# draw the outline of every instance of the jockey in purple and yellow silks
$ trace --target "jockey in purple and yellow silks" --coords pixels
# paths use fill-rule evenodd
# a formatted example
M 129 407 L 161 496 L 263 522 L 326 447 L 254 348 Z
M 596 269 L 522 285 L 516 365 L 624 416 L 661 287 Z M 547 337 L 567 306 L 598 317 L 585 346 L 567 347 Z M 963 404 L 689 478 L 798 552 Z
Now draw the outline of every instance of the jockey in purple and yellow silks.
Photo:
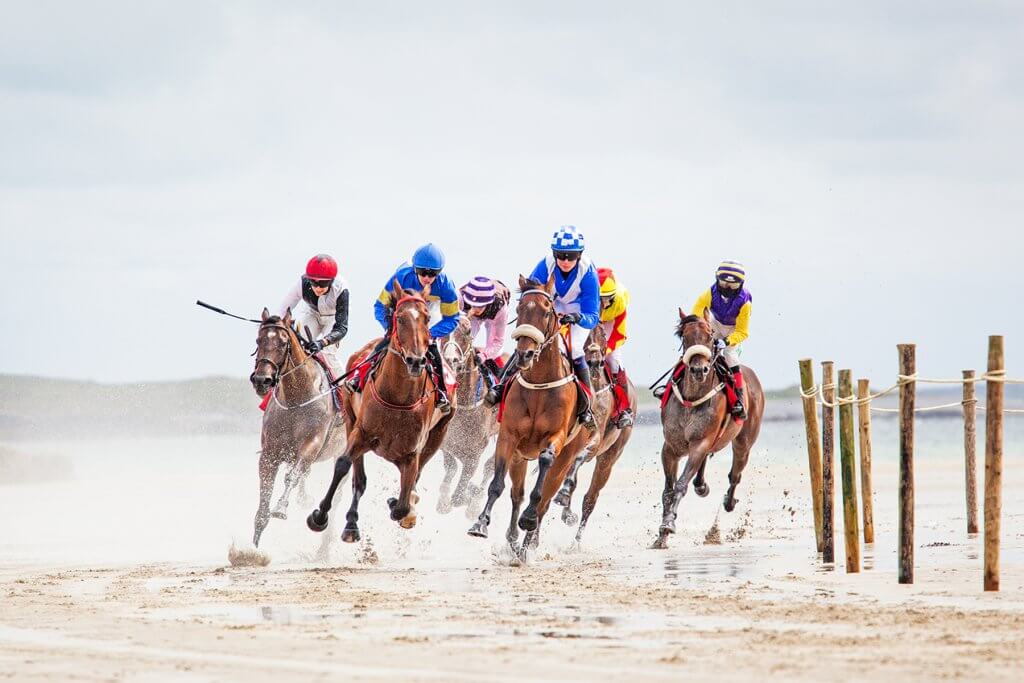
M 593 395 L 590 373 L 585 356 L 586 342 L 590 331 L 600 323 L 600 287 L 596 270 L 591 260 L 583 255 L 585 243 L 583 234 L 573 225 L 564 225 L 554 232 L 551 245 L 551 254 L 540 261 L 531 273 L 530 279 L 545 284 L 553 276 L 555 286 L 554 307 L 560 318 L 561 324 L 569 326 L 572 366 L 577 379 L 586 388 L 588 396 Z M 514 353 L 506 365 L 500 382 L 487 394 L 486 401 L 492 405 L 500 401 L 506 383 L 518 369 L 518 357 Z M 578 416 L 580 423 L 589 430 L 596 426 L 589 401 L 583 401 L 584 406 Z
M 745 286 L 745 271 L 742 265 L 734 261 L 723 261 L 719 266 L 716 273 L 716 282 L 698 298 L 691 312 L 695 316 L 703 316 L 705 310 L 710 310 L 712 317 L 712 327 L 716 340 L 720 346 L 722 356 L 732 373 L 737 400 L 730 411 L 733 416 L 742 419 L 747 418 L 743 401 L 744 383 L 739 360 L 740 351 L 738 346 L 749 337 L 749 323 L 752 306 L 752 296 Z

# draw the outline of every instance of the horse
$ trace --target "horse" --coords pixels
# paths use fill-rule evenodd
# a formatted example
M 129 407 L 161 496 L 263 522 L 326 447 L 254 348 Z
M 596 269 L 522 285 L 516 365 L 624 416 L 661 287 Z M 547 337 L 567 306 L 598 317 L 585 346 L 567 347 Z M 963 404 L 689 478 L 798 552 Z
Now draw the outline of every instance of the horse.
M 343 414 L 335 406 L 325 372 L 303 348 L 288 309 L 283 318 L 271 315 L 265 307 L 257 335 L 256 362 L 250 381 L 257 394 L 262 397 L 273 392 L 263 415 L 259 467 L 260 490 L 259 503 L 255 517 L 253 543 L 257 547 L 270 518 L 286 519 L 290 493 L 296 485 L 303 486 L 311 464 L 333 457 L 345 447 L 346 437 Z M 270 502 L 279 467 L 286 462 L 289 466 L 284 483 L 284 490 L 274 510 L 270 512 Z
M 391 519 L 397 521 L 402 528 L 411 529 L 417 522 L 415 487 L 423 467 L 439 448 L 455 410 L 444 416 L 435 408 L 435 394 L 425 352 L 430 344 L 428 305 L 429 287 L 420 292 L 402 289 L 395 280 L 392 284 L 394 304 L 389 333 L 391 338 L 387 351 L 367 381 L 363 394 L 347 391 L 344 406 L 349 425 L 347 446 L 341 456 L 336 460 L 334 476 L 320 505 L 307 518 L 307 526 L 316 533 L 325 530 L 336 488 L 354 466 L 353 497 L 341 539 L 346 542 L 359 541 L 358 504 L 366 486 L 363 456 L 371 450 L 397 467 L 400 477 L 399 497 L 388 499 Z M 354 369 L 381 340 L 376 338 L 349 359 L 348 370 Z
M 563 506 L 562 521 L 571 526 L 579 522 L 575 540 L 579 542 L 602 489 L 607 483 L 612 469 L 622 453 L 632 434 L 632 425 L 623 429 L 618 429 L 610 418 L 616 402 L 605 366 L 604 358 L 607 347 L 607 335 L 602 325 L 597 325 L 588 337 L 586 355 L 594 390 L 593 411 L 598 428 L 596 433 L 600 435 L 578 454 L 554 500 L 555 504 Z M 584 498 L 581 517 L 577 517 L 571 510 L 571 499 L 577 484 L 578 473 L 582 465 L 597 458 L 589 489 Z M 637 406 L 637 391 L 630 380 L 629 387 L 630 407 L 635 415 Z
M 493 504 L 503 491 L 506 472 L 511 476 L 512 515 L 506 538 L 510 546 L 522 559 L 528 549 L 538 545 L 540 525 L 551 501 L 575 458 L 593 436 L 593 430 L 583 428 L 577 421 L 577 391 L 573 371 L 559 347 L 560 329 L 559 316 L 554 307 L 554 277 L 544 284 L 520 276 L 519 283 L 521 295 L 517 310 L 519 324 L 512 334 L 517 343 L 520 370 L 515 382 L 511 382 L 505 392 L 503 413 L 496 446 L 494 475 L 488 489 L 487 501 L 477 520 L 468 531 L 470 536 L 487 538 Z M 524 495 L 527 461 L 538 460 L 538 475 L 528 505 L 520 517 L 519 512 Z M 521 549 L 515 550 L 519 528 L 526 532 Z
M 675 334 L 682 340 L 684 354 L 672 376 L 661 411 L 664 440 L 662 454 L 665 483 L 662 499 L 663 514 L 658 536 L 651 547 L 655 549 L 667 549 L 667 537 L 674 533 L 678 506 L 692 479 L 695 492 L 703 498 L 710 492 L 704 476 L 707 457 L 732 443 L 732 466 L 728 476 L 729 486 L 723 500 L 724 509 L 730 513 L 736 505 L 735 493 L 752 448 L 758 436 L 765 407 L 765 397 L 757 375 L 749 367 L 741 366 L 746 388 L 745 396 L 747 419 L 739 423 L 729 415 L 724 383 L 719 381 L 714 368 L 716 359 L 710 312 L 706 310 L 703 317 L 687 316 L 681 308 Z M 685 455 L 687 459 L 682 474 L 676 479 L 679 462 Z
M 473 509 L 473 501 L 483 493 L 483 485 L 478 487 L 471 484 L 481 456 L 492 438 L 498 434 L 497 408 L 486 405 L 482 399 L 487 387 L 481 374 L 488 371 L 480 367 L 479 358 L 473 345 L 470 319 L 463 317 L 443 348 L 443 355 L 455 373 L 458 385 L 464 389 L 458 393 L 457 409 L 441 447 L 445 470 L 436 511 L 445 515 L 454 507 L 467 506 L 467 512 Z M 493 475 L 494 457 L 485 461 L 483 482 Z M 451 493 L 451 485 L 461 462 L 462 468 L 454 493 Z

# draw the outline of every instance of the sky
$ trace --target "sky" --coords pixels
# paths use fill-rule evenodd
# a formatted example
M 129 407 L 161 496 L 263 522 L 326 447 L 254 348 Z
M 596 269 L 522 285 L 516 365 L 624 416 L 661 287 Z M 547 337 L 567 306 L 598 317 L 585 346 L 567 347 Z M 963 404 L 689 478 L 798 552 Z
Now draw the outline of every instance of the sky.
M 886 387 L 896 378 L 898 342 L 916 342 L 921 376 L 956 377 L 963 368 L 984 369 L 988 334 L 1005 334 L 1009 374 L 1024 355 L 1024 320 L 1017 305 L 1024 205 L 1024 5 L 1016 2 L 717 3 L 613 2 L 15 2 L 0 0 L 0 299 L 5 322 L 0 340 L 0 372 L 120 382 L 250 374 L 256 328 L 197 308 L 197 297 L 249 317 L 278 306 L 312 254 L 335 255 L 351 289 L 350 350 L 379 333 L 371 306 L 389 275 L 424 241 L 440 245 L 457 284 L 483 273 L 511 284 L 548 252 L 552 232 L 563 223 L 580 227 L 595 263 L 613 268 L 632 293 L 625 362 L 638 383 L 652 381 L 677 358 L 672 323 L 710 283 L 720 259 L 743 261 L 755 304 L 743 358 L 772 389 L 796 383 L 798 358 L 828 359 Z

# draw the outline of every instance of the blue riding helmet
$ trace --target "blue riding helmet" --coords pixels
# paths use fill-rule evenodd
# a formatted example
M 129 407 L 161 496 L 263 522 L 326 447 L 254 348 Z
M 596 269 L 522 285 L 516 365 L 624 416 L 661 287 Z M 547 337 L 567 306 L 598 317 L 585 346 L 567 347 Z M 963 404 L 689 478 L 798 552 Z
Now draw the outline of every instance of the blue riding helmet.
M 416 268 L 422 268 L 440 271 L 445 267 L 445 257 L 442 251 L 431 242 L 418 248 L 413 256 L 412 265 Z
M 551 246 L 552 251 L 559 252 L 580 252 L 584 251 L 585 244 L 584 235 L 574 225 L 562 225 L 553 235 Z

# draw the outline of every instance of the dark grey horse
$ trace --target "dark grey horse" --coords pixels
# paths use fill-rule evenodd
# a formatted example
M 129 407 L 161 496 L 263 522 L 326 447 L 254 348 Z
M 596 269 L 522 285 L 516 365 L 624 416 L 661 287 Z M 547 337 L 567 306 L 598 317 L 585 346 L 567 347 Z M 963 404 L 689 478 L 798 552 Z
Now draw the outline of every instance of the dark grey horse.
M 258 395 L 262 397 L 273 391 L 263 416 L 259 468 L 260 490 L 259 505 L 255 516 L 253 542 L 257 547 L 270 517 L 286 519 L 290 493 L 297 486 L 304 491 L 304 480 L 313 462 L 333 459 L 343 451 L 346 441 L 343 413 L 335 408 L 324 370 L 304 350 L 291 319 L 290 311 L 282 318 L 271 316 L 265 308 L 258 334 L 255 368 L 250 380 Z M 270 502 L 280 465 L 287 465 L 283 493 L 271 513 Z

